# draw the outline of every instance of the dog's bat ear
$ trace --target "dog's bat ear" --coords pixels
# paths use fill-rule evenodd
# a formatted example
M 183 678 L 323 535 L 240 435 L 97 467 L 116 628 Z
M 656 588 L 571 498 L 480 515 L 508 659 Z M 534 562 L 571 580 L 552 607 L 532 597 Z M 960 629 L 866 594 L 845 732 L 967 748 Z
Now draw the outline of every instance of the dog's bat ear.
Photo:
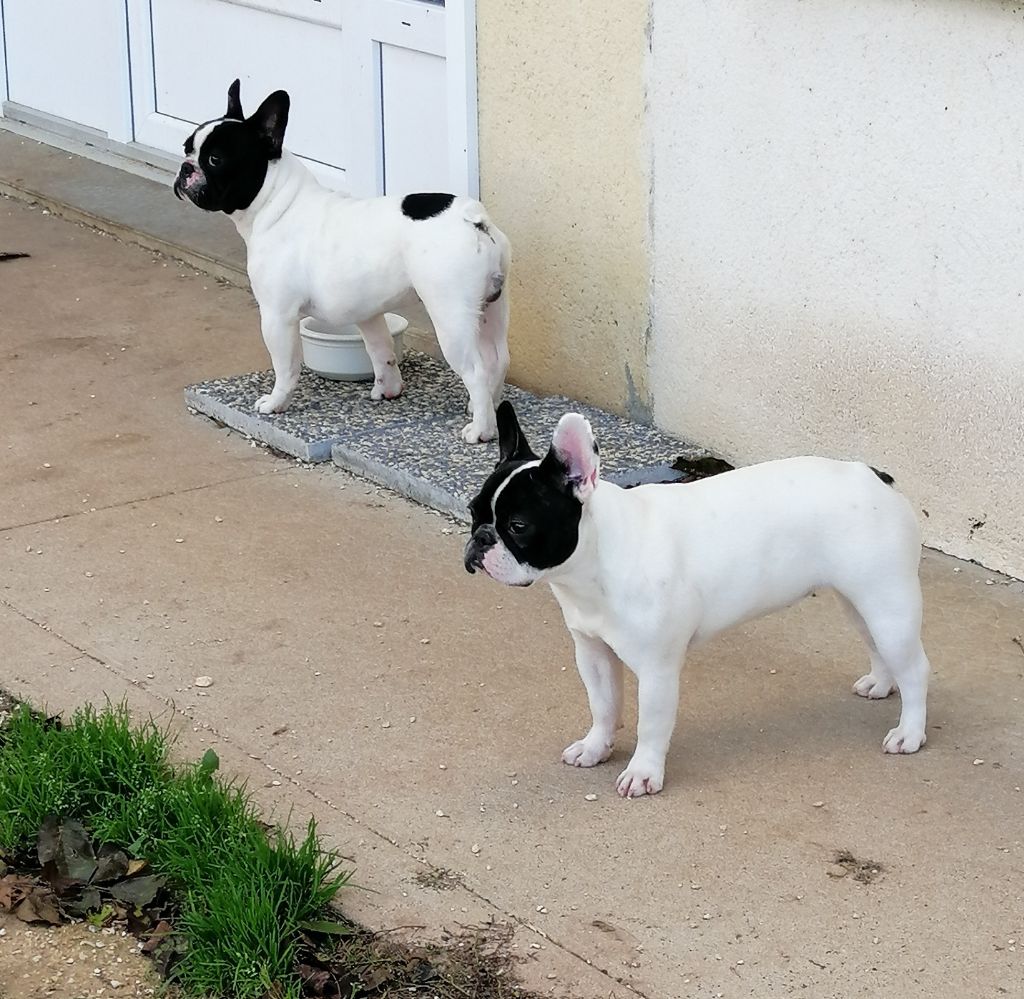
M 270 159 L 276 159 L 281 156 L 284 136 L 287 125 L 290 106 L 290 97 L 284 90 L 278 90 L 267 97 L 248 121 L 254 125 L 267 144 Z
M 242 121 L 245 118 L 240 99 L 240 79 L 235 79 L 228 89 L 228 98 L 227 109 L 224 118 Z
M 577 413 L 569 413 L 562 417 L 554 433 L 551 448 L 542 463 L 541 470 L 562 481 L 581 503 L 587 500 L 596 486 L 599 474 L 599 459 L 598 446 L 589 421 Z
M 500 403 L 497 409 L 496 414 L 499 439 L 499 459 L 496 467 L 510 461 L 533 460 L 537 457 L 530 447 L 521 429 L 513 405 L 506 399 Z

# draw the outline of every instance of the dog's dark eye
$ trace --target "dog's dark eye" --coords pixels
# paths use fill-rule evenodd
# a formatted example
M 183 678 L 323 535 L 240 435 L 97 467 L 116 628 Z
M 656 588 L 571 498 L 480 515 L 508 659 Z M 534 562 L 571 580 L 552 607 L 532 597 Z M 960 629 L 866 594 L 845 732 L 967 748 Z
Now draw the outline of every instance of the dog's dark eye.
M 211 154 L 208 158 L 208 162 L 211 167 L 216 167 L 220 165 L 222 159 L 220 156 Z
M 528 525 L 523 521 L 514 519 L 509 522 L 509 531 L 514 535 L 519 535 L 523 533 L 528 529 Z

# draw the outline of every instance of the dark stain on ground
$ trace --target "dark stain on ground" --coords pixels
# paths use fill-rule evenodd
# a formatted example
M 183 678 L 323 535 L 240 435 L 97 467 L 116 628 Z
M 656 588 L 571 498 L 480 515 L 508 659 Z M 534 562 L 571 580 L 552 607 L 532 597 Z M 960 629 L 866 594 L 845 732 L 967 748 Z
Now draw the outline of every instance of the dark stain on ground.
M 671 467 L 680 472 L 688 479 L 695 479 L 704 478 L 734 470 L 734 466 L 724 460 L 710 456 L 704 456 L 697 458 L 688 458 L 680 456 L 676 458 Z
M 852 875 L 855 881 L 864 884 L 870 884 L 878 880 L 884 872 L 884 868 L 881 863 L 868 859 L 857 858 L 850 850 L 837 850 L 834 855 L 833 863 L 846 869 L 848 874 Z

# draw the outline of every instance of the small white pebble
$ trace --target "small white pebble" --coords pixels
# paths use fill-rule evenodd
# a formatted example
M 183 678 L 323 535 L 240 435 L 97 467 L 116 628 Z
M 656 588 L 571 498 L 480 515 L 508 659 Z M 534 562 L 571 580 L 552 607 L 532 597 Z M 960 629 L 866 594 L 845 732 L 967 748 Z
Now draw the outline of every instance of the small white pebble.
M 977 758 L 973 760 L 973 765 L 976 766 L 982 765 L 985 763 L 985 759 Z
M 212 686 L 214 681 L 210 676 L 203 675 L 196 678 L 194 682 L 195 687 L 206 688 Z
M 218 515 L 214 517 L 215 522 L 218 523 L 222 523 L 224 518 Z
M 430 639 L 428 638 L 423 638 L 420 640 L 420 644 L 425 645 L 431 644 L 430 643 Z
M 175 538 L 175 542 L 181 544 L 179 543 L 183 543 L 185 539 L 183 538 Z
M 596 793 L 589 793 L 584 796 L 585 801 L 596 801 L 598 797 Z
M 446 816 L 445 812 L 441 809 L 437 809 L 434 814 L 438 817 L 446 817 Z
M 816 801 L 813 803 L 813 807 L 817 808 L 821 808 L 825 805 L 823 801 Z
M 391 726 L 391 722 L 389 721 L 383 721 L 381 727 L 385 729 L 389 729 Z
M 471 851 L 474 855 L 478 855 L 481 851 L 481 847 L 477 844 L 472 844 Z

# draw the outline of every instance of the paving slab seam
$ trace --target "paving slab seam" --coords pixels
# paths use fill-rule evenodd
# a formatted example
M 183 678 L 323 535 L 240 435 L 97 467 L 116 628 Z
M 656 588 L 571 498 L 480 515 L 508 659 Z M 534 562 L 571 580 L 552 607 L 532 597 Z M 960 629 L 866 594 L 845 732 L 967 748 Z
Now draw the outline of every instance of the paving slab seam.
M 153 691 L 143 682 L 128 675 L 115 660 L 107 660 L 81 646 L 29 612 L 22 609 L 5 597 L 0 597 L 0 605 L 69 647 L 78 653 L 77 661 L 86 660 L 101 667 L 158 703 L 162 704 L 172 713 L 207 732 L 239 752 L 251 756 L 249 748 L 223 733 L 219 729 L 192 714 L 173 700 Z M 641 999 L 653 999 L 646 993 L 642 992 L 607 969 L 601 967 L 541 929 L 462 881 L 457 888 L 515 924 L 539 936 L 567 955 L 606 977 L 611 982 Z M 391 836 L 377 829 L 279 767 L 261 760 L 268 771 L 287 781 L 289 785 L 340 815 L 418 864 L 430 864 L 428 860 L 410 851 Z
M 179 489 L 120 501 L 103 506 L 65 513 L 58 513 L 47 517 L 25 522 L 6 525 L 0 525 L 0 535 L 24 528 L 69 520 L 77 517 L 120 509 L 120 508 L 186 494 L 254 478 L 262 478 L 268 474 L 281 475 L 295 471 L 294 467 L 273 469 L 228 478 L 195 485 Z

